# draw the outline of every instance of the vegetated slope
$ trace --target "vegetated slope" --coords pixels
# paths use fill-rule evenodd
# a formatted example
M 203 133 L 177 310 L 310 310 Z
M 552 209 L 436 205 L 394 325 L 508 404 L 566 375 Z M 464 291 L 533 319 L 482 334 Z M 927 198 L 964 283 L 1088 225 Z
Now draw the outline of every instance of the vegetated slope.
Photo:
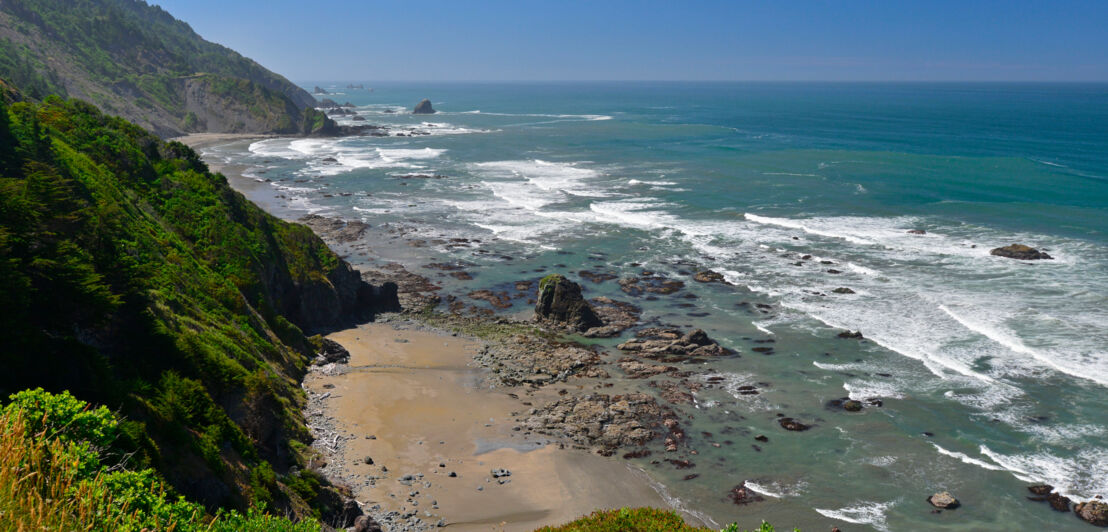
M 281 76 L 230 49 L 204 40 L 187 25 L 160 8 L 138 0 L 5 0 L 0 3 L 0 76 L 15 84 L 28 98 L 39 101 L 51 94 L 88 100 L 105 112 L 124 117 L 165 138 L 191 132 L 303 133 L 316 120 L 313 97 Z
M 369 285 L 306 227 L 273 218 L 230 188 L 222 175 L 210 173 L 194 151 L 179 142 L 165 142 L 124 119 L 106 116 L 90 104 L 51 97 L 40 104 L 22 102 L 0 107 L 0 321 L 0 397 L 38 385 L 50 391 L 68 390 L 80 399 L 107 406 L 124 416 L 120 444 L 134 452 L 131 465 L 153 467 L 178 491 L 211 507 L 242 508 L 255 501 L 304 516 L 341 504 L 319 476 L 305 470 L 309 437 L 299 410 L 305 400 L 299 382 L 315 349 L 302 330 L 326 328 L 369 317 L 377 309 L 397 307 L 394 284 L 381 290 Z

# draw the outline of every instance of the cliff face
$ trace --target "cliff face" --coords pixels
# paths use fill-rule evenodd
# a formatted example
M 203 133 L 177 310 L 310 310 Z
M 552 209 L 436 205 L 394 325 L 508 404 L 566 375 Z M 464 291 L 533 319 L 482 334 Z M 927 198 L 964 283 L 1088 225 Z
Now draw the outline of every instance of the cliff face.
M 227 48 L 201 39 L 189 26 L 160 9 L 139 0 L 5 0 L 0 3 L 0 76 L 16 84 L 30 99 L 39 101 L 51 94 L 87 100 L 106 112 L 125 118 L 165 138 L 191 132 L 295 133 L 303 128 L 303 110 L 316 104 L 313 97 L 281 76 Z
M 229 187 L 223 176 L 210 173 L 194 151 L 176 141 L 167 143 L 123 119 L 105 116 L 88 103 L 49 98 L 43 104 L 19 103 L 0 108 L 0 330 L 0 397 L 30 387 L 70 391 L 80 398 L 119 410 L 129 421 L 127 436 L 137 463 L 154 467 L 180 492 L 211 507 L 244 507 L 248 501 L 264 501 L 272 508 L 305 512 L 307 499 L 325 499 L 303 470 L 308 435 L 299 409 L 305 400 L 298 384 L 316 348 L 305 333 L 370 318 L 375 311 L 397 308 L 395 286 L 371 287 L 305 226 L 284 222 L 265 213 Z

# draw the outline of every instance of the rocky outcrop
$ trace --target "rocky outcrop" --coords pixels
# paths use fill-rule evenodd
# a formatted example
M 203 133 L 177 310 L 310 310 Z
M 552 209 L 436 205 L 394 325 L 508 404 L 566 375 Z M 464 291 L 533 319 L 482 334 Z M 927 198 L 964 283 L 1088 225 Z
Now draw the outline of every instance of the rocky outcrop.
M 595 351 L 577 345 L 551 342 L 529 335 L 515 335 L 509 341 L 483 348 L 474 358 L 475 362 L 490 369 L 495 379 L 502 385 L 513 386 L 524 384 L 544 385 L 555 382 L 562 382 L 572 376 L 595 377 L 606 377 L 606 373 L 596 366 L 600 363 L 600 357 Z
M 631 352 L 643 357 L 668 362 L 677 362 L 696 357 L 711 357 L 727 355 L 733 352 L 723 347 L 713 340 L 709 338 L 703 330 L 697 329 L 687 333 L 683 333 L 678 329 L 652 328 L 639 330 L 636 338 L 623 343 L 616 347 L 621 350 Z
M 338 343 L 328 338 L 321 339 L 321 346 L 313 363 L 317 365 L 323 365 L 331 363 L 344 364 L 348 362 L 350 357 L 348 350 Z
M 928 502 L 937 508 L 944 509 L 949 509 L 951 510 L 959 507 L 960 503 L 949 491 L 944 491 L 935 494 L 928 498 Z
M 644 293 L 651 293 L 665 295 L 672 294 L 684 288 L 685 284 L 681 280 L 668 279 L 663 276 L 655 274 L 652 272 L 642 272 L 642 277 L 633 277 L 620 279 L 618 282 L 622 291 L 633 296 L 639 296 Z
M 746 486 L 745 481 L 740 484 L 732 488 L 728 493 L 728 498 L 736 505 L 744 505 L 756 502 L 764 501 L 764 497 L 763 497 Z
M 697 273 L 693 276 L 695 281 L 703 283 L 717 283 L 728 284 L 723 275 L 717 272 L 710 270 L 706 270 Z
M 436 112 L 433 108 L 430 99 L 423 99 L 415 106 L 413 110 L 413 114 L 433 114 Z
M 1084 503 L 1080 503 L 1074 506 L 1074 511 L 1077 516 L 1083 520 L 1095 526 L 1104 527 L 1108 527 L 1108 503 L 1098 500 L 1093 500 Z
M 1046 498 L 1046 502 L 1050 505 L 1053 510 L 1061 512 L 1068 512 L 1070 509 L 1071 500 L 1067 497 L 1058 493 L 1049 493 Z
M 641 446 L 659 435 L 659 430 L 666 425 L 663 421 L 670 421 L 676 427 L 676 419 L 668 419 L 666 410 L 659 406 L 654 398 L 646 394 L 630 394 L 622 396 L 609 396 L 602 393 L 577 397 L 567 397 L 530 411 L 522 424 L 529 429 L 541 434 L 564 436 L 578 444 L 585 446 L 597 446 L 609 449 L 627 446 Z
M 325 239 L 331 239 L 340 243 L 348 243 L 360 240 L 371 226 L 359 220 L 344 221 L 338 218 L 329 218 L 314 214 L 310 214 L 299 218 L 300 222 L 310 227 L 315 232 Z
M 316 85 L 313 89 L 313 94 L 317 94 L 321 95 L 330 94 L 329 92 L 322 88 Z
M 779 425 L 786 430 L 799 432 L 808 430 L 812 428 L 812 426 L 801 422 L 791 417 L 782 417 L 778 419 Z
M 590 301 L 592 308 L 604 325 L 599 327 L 593 327 L 584 332 L 583 336 L 593 338 L 604 338 L 617 336 L 625 330 L 635 326 L 638 322 L 642 309 L 634 305 L 602 296 Z
M 995 248 L 990 251 L 991 255 L 1020 260 L 1050 260 L 1054 258 L 1046 253 L 1022 244 L 1011 244 L 1013 245 Z
M 538 298 L 535 309 L 536 318 L 577 331 L 583 332 L 594 327 L 599 327 L 604 325 L 587 301 L 582 297 L 580 285 L 569 280 L 559 274 L 551 274 L 541 280 L 539 284 Z

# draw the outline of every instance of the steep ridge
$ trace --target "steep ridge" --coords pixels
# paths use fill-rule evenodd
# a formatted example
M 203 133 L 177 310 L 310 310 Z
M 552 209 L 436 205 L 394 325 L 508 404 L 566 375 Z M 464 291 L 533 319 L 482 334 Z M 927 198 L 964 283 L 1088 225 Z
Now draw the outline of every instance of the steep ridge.
M 191 27 L 160 8 L 138 0 L 6 0 L 0 4 L 0 75 L 21 89 L 28 98 L 39 101 L 51 94 L 87 100 L 107 113 L 123 117 L 166 138 L 192 132 L 276 133 L 294 134 L 312 130 L 311 124 L 319 118 L 313 108 L 316 103 L 312 96 L 283 77 L 228 48 L 203 40 Z
M 50 96 L 41 104 L 23 102 L 0 106 L 0 320 L 0 397 L 38 385 L 50 391 L 68 390 L 81 399 L 117 410 L 125 419 L 122 444 L 133 452 L 134 465 L 153 467 L 181 493 L 214 508 L 242 508 L 258 502 L 295 515 L 328 515 L 343 504 L 323 479 L 307 469 L 310 438 L 300 412 L 305 399 L 299 383 L 321 340 L 305 334 L 371 318 L 376 311 L 397 309 L 395 285 L 370 286 L 305 226 L 284 222 L 268 214 L 231 189 L 222 175 L 210 173 L 196 153 L 181 143 L 164 141 L 123 119 L 106 116 L 89 103 Z

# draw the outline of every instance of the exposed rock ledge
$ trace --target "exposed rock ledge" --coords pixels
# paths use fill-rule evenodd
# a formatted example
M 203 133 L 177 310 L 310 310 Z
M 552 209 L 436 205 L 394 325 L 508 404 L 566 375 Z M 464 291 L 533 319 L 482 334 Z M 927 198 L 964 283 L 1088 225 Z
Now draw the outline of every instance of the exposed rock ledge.
M 1054 258 L 1046 253 L 1022 244 L 1012 244 L 1012 245 L 996 248 L 990 251 L 991 255 L 1021 260 L 1050 260 Z

